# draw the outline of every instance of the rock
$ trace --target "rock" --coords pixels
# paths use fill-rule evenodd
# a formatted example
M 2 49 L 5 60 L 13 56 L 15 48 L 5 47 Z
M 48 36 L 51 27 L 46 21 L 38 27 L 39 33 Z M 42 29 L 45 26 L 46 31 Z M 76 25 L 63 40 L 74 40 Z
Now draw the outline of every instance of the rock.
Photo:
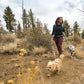
M 15 64 L 15 65 L 13 66 L 17 68 L 21 66 L 17 64 Z
M 21 59 L 19 58 L 15 58 L 11 59 L 11 62 L 19 61 Z

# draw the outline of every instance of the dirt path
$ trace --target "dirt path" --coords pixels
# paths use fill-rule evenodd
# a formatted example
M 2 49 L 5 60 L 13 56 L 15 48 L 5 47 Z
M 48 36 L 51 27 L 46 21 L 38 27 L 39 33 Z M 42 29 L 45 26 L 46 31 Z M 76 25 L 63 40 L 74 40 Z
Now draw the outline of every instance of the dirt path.
M 39 60 L 40 62 L 40 67 L 39 65 L 41 72 L 42 76 L 44 80 L 47 84 L 84 84 L 84 60 L 80 60 L 75 58 L 65 57 L 65 60 L 64 58 L 62 69 L 60 73 L 52 75 L 51 77 L 47 77 L 47 73 L 46 68 L 47 62 L 51 59 L 49 58 L 44 58 L 37 56 L 24 56 L 25 65 L 25 69 L 27 69 L 30 65 L 30 61 L 33 60 Z M 17 78 L 18 70 L 18 68 L 14 67 L 16 63 L 17 64 L 19 63 L 17 62 L 11 62 L 9 61 L 13 58 L 15 58 L 18 56 L 16 55 L 0 55 L 0 81 L 5 81 L 15 78 Z
M 82 75 L 83 73 L 84 75 L 84 61 L 82 60 L 73 59 L 72 57 L 72 59 L 68 57 L 65 57 L 64 61 L 63 62 L 63 66 L 61 72 L 57 74 L 55 74 L 48 78 L 46 75 L 46 69 L 45 68 L 47 67 L 45 67 L 47 63 L 48 59 L 47 61 L 45 60 L 44 59 L 42 63 L 41 61 L 42 68 L 41 66 L 41 70 L 45 79 L 45 80 L 49 82 L 49 84 L 69 84 L 67 83 L 73 84 L 79 84 L 79 83 L 76 83 L 79 81 L 80 82 L 83 80 L 80 80 L 80 78 Z M 82 83 L 80 83 L 81 84 L 84 84 L 84 82 Z M 72 83 L 73 82 L 75 83 Z

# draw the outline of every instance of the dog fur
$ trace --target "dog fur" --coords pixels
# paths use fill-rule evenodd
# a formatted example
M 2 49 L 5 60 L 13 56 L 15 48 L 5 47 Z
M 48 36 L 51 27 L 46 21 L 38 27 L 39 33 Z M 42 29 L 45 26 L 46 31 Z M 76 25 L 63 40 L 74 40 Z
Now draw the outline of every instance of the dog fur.
M 67 48 L 69 53 L 70 52 L 71 54 L 71 58 L 74 51 L 75 53 L 75 47 L 73 45 L 69 45 Z M 70 50 L 71 51 L 69 51 L 69 50 Z
M 50 75 L 57 71 L 58 72 L 60 72 L 62 64 L 62 63 L 64 56 L 63 54 L 58 57 L 60 58 L 58 58 L 53 61 L 49 61 L 47 65 L 48 75 L 48 76 L 52 76 Z

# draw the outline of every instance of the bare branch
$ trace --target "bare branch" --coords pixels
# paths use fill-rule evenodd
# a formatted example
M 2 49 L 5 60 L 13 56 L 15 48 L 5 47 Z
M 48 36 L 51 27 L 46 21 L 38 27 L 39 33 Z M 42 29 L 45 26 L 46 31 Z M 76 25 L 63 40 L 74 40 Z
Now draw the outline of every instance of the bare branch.
M 78 10 L 84 13 L 84 10 L 78 9 L 77 7 Z

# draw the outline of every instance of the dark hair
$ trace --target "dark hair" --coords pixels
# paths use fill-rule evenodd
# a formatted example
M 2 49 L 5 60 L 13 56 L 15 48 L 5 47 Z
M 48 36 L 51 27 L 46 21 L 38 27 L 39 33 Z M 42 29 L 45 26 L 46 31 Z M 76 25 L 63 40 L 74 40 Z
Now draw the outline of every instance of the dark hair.
M 63 17 L 57 17 L 56 21 L 55 22 L 56 25 L 58 25 L 59 19 Z M 63 25 L 63 20 L 62 23 Z

